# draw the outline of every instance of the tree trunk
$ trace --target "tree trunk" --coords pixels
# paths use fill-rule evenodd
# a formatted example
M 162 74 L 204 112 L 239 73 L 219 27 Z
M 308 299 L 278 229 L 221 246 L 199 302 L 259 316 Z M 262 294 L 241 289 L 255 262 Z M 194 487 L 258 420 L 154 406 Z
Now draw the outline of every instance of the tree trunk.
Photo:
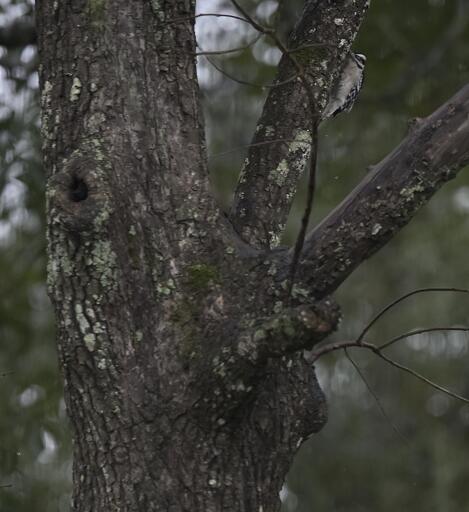
M 48 177 L 48 208 L 49 292 L 56 311 L 58 348 L 74 442 L 73 511 L 278 511 L 278 493 L 298 445 L 326 422 L 326 405 L 311 366 L 302 358 L 302 350 L 319 342 L 335 329 L 340 314 L 330 299 L 317 300 L 311 287 L 310 261 L 306 260 L 290 296 L 287 278 L 291 254 L 285 249 L 268 250 L 287 213 L 306 153 L 282 145 L 249 159 L 229 221 L 210 196 L 201 111 L 195 66 L 194 1 L 94 0 L 37 0 L 44 162 Z M 320 109 L 366 12 L 367 0 L 330 2 L 310 1 L 290 40 L 292 45 L 328 41 L 334 48 L 309 53 L 307 67 Z M 266 103 L 265 118 L 273 120 L 270 130 L 257 131 L 257 139 L 285 132 L 285 116 L 276 111 L 275 88 Z M 288 95 L 297 113 L 294 129 L 307 135 L 310 124 L 302 106 L 306 94 L 297 83 Z M 287 151 L 291 170 L 285 190 L 283 181 L 263 187 Z M 276 213 L 267 229 L 264 220 L 268 206 Z M 242 192 L 262 190 L 246 204 Z M 323 258 L 335 248 L 324 244 Z M 282 63 L 278 72 L 281 77 L 289 63 Z M 350 20 L 350 24 L 337 23 L 337 16 Z

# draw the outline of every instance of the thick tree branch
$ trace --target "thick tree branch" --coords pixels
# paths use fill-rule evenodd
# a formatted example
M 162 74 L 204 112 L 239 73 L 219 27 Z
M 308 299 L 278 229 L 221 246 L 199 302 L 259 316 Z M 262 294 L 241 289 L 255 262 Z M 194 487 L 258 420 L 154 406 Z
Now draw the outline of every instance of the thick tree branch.
M 253 245 L 263 248 L 273 247 L 277 244 L 285 223 L 297 186 L 297 182 L 309 159 L 311 148 L 311 108 L 308 103 L 304 85 L 300 79 L 272 89 L 267 99 L 260 119 L 240 178 L 230 216 L 231 221 L 244 240 Z M 322 110 L 326 102 L 329 89 L 355 37 L 368 6 L 368 0 L 360 0 L 353 3 L 343 0 L 332 2 L 321 2 L 310 0 L 306 5 L 304 12 L 287 45 L 289 49 L 299 49 L 291 54 L 303 68 L 309 86 L 314 93 L 316 105 Z M 277 82 L 281 82 L 298 73 L 289 55 L 284 54 L 279 65 Z M 271 145 L 259 143 L 273 139 L 292 140 L 288 143 Z
M 378 164 L 354 191 L 314 229 L 307 239 L 299 272 L 303 281 L 307 282 L 316 296 L 321 297 L 334 291 L 360 263 L 369 257 L 383 246 L 401 229 L 444 183 L 453 178 L 469 161 L 469 85 L 467 85 L 429 117 L 420 121 L 394 151 Z

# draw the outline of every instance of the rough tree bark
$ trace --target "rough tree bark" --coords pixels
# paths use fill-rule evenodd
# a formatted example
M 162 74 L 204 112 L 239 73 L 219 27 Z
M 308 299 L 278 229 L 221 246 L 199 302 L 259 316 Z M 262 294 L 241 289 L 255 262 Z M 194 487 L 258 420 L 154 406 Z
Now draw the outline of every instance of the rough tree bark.
M 228 218 L 220 211 L 210 195 L 201 111 L 195 69 L 194 0 L 37 1 L 44 162 L 48 177 L 48 208 L 49 292 L 56 311 L 58 348 L 74 442 L 74 478 L 73 511 L 273 511 L 279 508 L 278 493 L 295 452 L 302 439 L 321 428 L 326 420 L 326 404 L 311 367 L 301 354 L 335 329 L 340 312 L 327 296 L 360 263 L 404 225 L 440 184 L 468 161 L 469 104 L 467 88 L 427 121 L 367 179 L 367 183 L 309 237 L 292 295 L 286 296 L 290 251 L 274 247 L 310 149 L 309 119 L 304 88 L 297 80 L 271 90 L 254 141 L 291 138 L 291 144 L 263 145 L 252 148 Z M 320 109 L 366 12 L 368 0 L 309 1 L 289 41 L 289 47 L 308 46 L 302 62 Z M 279 67 L 279 80 L 293 71 L 285 59 Z

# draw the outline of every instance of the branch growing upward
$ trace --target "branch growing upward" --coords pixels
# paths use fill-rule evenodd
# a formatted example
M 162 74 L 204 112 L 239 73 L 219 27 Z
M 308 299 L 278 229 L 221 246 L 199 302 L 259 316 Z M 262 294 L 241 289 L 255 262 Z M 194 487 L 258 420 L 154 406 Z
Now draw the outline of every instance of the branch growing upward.
M 330 3 L 310 0 L 306 4 L 305 9 L 287 44 L 278 68 L 277 83 L 283 82 L 298 73 L 297 64 L 301 66 L 308 85 L 306 89 L 300 76 L 295 80 L 274 88 L 269 93 L 241 174 L 234 201 L 229 217 L 235 228 L 245 241 L 256 247 L 264 249 L 275 247 L 283 230 L 297 187 L 298 180 L 310 159 L 312 139 L 312 120 L 319 115 L 327 100 L 328 92 L 355 37 L 368 6 L 367 0 L 359 0 L 353 4 L 345 0 Z M 283 140 L 292 142 L 279 144 L 261 144 L 270 140 Z M 279 47 L 279 41 L 274 32 L 269 31 L 268 35 L 272 36 Z M 312 91 L 314 102 L 308 102 L 308 90 Z
M 299 233 L 295 245 L 291 264 L 290 277 L 290 282 L 288 288 L 288 295 L 291 295 L 297 267 L 301 254 L 305 240 L 308 223 L 312 209 L 315 189 L 318 147 L 318 131 L 321 110 L 316 103 L 317 93 L 316 95 L 314 85 L 306 74 L 302 64 L 297 59 L 295 55 L 299 50 L 293 51 L 289 51 L 284 45 L 274 30 L 264 28 L 258 23 L 240 6 L 236 0 L 232 0 L 233 4 L 240 12 L 260 34 L 268 35 L 272 38 L 284 57 L 288 59 L 297 72 L 297 78 L 304 90 L 307 106 L 307 110 L 310 114 L 309 131 L 310 136 L 308 192 L 306 204 Z

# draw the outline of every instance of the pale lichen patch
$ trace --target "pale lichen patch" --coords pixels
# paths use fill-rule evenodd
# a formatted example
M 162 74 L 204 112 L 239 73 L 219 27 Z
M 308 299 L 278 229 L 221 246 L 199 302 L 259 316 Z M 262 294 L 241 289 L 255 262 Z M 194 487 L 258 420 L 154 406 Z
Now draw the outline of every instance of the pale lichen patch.
M 98 278 L 104 289 L 115 289 L 117 286 L 115 269 L 116 271 L 116 262 L 117 258 L 115 253 L 112 249 L 111 243 L 107 240 L 97 241 L 92 250 L 90 261 L 88 262 L 94 266 L 98 275 Z
M 167 296 L 171 295 L 172 291 L 176 288 L 174 280 L 170 278 L 165 282 L 156 284 L 156 290 L 158 294 Z
M 105 327 L 104 326 L 101 322 L 95 322 L 92 327 L 93 331 L 96 335 L 104 334 L 106 331 Z
M 374 236 L 378 234 L 382 229 L 382 225 L 378 223 L 375 223 L 372 228 L 371 232 L 372 236 Z
M 415 194 L 418 193 L 422 192 L 426 189 L 421 185 L 419 184 L 412 187 L 406 187 L 401 190 L 400 193 L 401 196 L 409 200 L 413 199 Z
M 42 91 L 41 98 L 41 105 L 43 108 L 50 105 L 51 97 L 50 99 L 50 94 L 53 88 L 53 84 L 49 81 L 45 81 Z
M 98 369 L 103 370 L 105 370 L 107 367 L 107 362 L 105 358 L 102 358 L 98 360 L 97 365 Z
M 279 187 L 283 186 L 288 176 L 289 172 L 289 167 L 287 161 L 283 158 L 278 165 L 276 169 L 271 170 L 269 174 L 269 179 L 275 182 Z
M 69 98 L 71 102 L 77 102 L 81 94 L 82 84 L 78 77 L 74 77 L 70 91 L 70 96 Z
M 311 141 L 311 133 L 307 130 L 300 130 L 296 133 L 294 141 L 290 142 L 289 151 L 296 152 L 300 150 L 304 151 L 310 149 Z
M 94 221 L 94 225 L 96 229 L 98 231 L 106 224 L 110 217 L 111 212 L 110 207 L 108 202 L 106 201 L 103 205 L 100 211 L 96 217 Z
M 292 288 L 292 296 L 296 298 L 301 298 L 299 297 L 308 298 L 310 294 L 310 293 L 308 289 L 302 288 L 296 284 L 294 284 Z
M 79 331 L 83 335 L 83 339 L 88 349 L 93 351 L 96 343 L 96 339 L 94 333 L 90 332 L 91 328 L 90 324 L 83 312 L 83 308 L 81 304 L 77 303 L 74 308 L 75 310 L 75 317 L 78 324 Z
M 92 333 L 87 333 L 83 338 L 85 345 L 90 352 L 92 352 L 95 350 L 96 346 L 96 336 Z
M 271 248 L 276 247 L 280 244 L 281 238 L 280 234 L 272 231 L 269 231 L 269 240 L 270 246 Z

